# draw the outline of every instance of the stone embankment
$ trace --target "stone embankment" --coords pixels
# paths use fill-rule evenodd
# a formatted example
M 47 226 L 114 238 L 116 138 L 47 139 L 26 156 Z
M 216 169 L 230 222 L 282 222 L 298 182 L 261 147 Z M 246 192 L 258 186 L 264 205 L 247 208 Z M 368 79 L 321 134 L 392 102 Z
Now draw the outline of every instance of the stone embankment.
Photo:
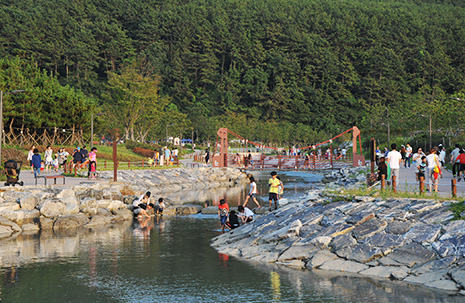
M 247 178 L 245 174 L 236 169 L 223 169 L 201 168 L 199 169 L 185 169 L 121 172 L 124 182 L 110 182 L 88 183 L 67 187 L 50 185 L 46 186 L 0 187 L 0 238 L 15 236 L 21 233 L 35 233 L 41 230 L 69 230 L 80 227 L 92 228 L 97 226 L 117 224 L 123 221 L 133 220 L 132 209 L 132 203 L 135 198 L 149 190 L 153 192 L 155 197 L 160 193 L 167 191 L 175 191 L 181 188 L 212 188 L 218 186 L 232 186 L 236 184 L 245 182 Z M 166 211 L 166 215 L 198 213 L 202 207 L 194 205 L 176 205 L 167 201 L 169 206 Z
M 259 262 L 266 262 L 313 270 L 326 270 L 355 273 L 365 276 L 383 278 L 420 284 L 430 287 L 465 294 L 465 220 L 451 221 L 454 215 L 449 209 L 451 202 L 441 202 L 430 199 L 389 199 L 385 201 L 372 197 L 357 197 L 350 199 L 334 196 L 326 195 L 321 191 L 314 191 L 302 200 L 290 203 L 269 214 L 260 217 L 251 223 L 217 237 L 212 241 L 212 246 L 223 253 Z

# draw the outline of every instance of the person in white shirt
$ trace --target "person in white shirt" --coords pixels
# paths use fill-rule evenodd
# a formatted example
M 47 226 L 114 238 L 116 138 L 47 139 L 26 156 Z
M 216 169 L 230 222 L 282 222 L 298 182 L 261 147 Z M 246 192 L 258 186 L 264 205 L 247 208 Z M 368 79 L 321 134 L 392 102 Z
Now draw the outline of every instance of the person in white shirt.
M 412 158 L 413 166 L 417 168 L 419 168 L 418 167 L 422 161 L 422 159 L 421 161 L 422 156 L 427 156 L 423 153 L 422 148 L 418 148 L 417 153 L 413 154 Z M 418 176 L 418 170 L 416 173 L 416 180 L 419 181 Z
M 402 160 L 402 158 L 401 153 L 397 151 L 397 146 L 394 142 L 391 146 L 392 150 L 388 153 L 386 160 L 389 164 L 391 169 L 391 177 L 395 175 L 398 182 L 399 178 L 400 164 Z
M 458 171 L 460 171 L 460 163 L 456 162 L 457 159 L 460 154 L 460 146 L 459 144 L 455 144 L 455 149 L 451 152 L 451 156 L 452 172 L 454 178 L 458 177 L 457 176 Z
M 238 208 L 238 217 L 240 217 L 242 222 L 243 223 L 247 223 L 253 221 L 254 215 L 254 213 L 248 208 L 241 205 L 239 205 Z
M 259 209 L 261 207 L 259 203 L 256 198 L 257 193 L 258 195 L 257 185 L 255 181 L 253 176 L 252 176 L 249 178 L 250 182 L 250 189 L 249 193 L 246 198 L 245 203 L 244 201 L 243 206 L 246 206 L 249 199 L 251 197 Z
M 439 162 L 441 163 L 441 167 L 442 169 L 445 165 L 445 159 L 446 153 L 445 149 L 442 144 L 440 144 L 438 145 L 439 151 Z
M 428 165 L 427 168 L 427 175 L 429 178 L 429 183 L 428 188 L 431 193 L 432 187 L 434 184 L 434 191 L 438 192 L 439 175 L 438 178 L 434 178 L 434 170 L 435 166 L 436 166 L 440 167 L 439 158 L 436 151 L 437 147 L 433 147 L 430 151 L 430 154 L 426 157 Z
M 406 147 L 406 160 L 405 167 L 407 167 L 407 163 L 409 168 L 410 168 L 412 160 L 411 157 L 412 159 L 412 154 L 413 150 L 411 146 L 409 145 L 411 144 L 407 144 Z

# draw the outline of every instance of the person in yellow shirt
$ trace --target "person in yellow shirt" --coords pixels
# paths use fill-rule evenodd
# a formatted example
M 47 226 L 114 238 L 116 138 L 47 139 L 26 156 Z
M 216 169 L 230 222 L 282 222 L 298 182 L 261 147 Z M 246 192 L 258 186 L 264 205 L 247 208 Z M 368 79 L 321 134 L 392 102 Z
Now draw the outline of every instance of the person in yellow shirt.
M 271 172 L 271 177 L 268 182 L 269 186 L 269 209 L 271 212 L 272 200 L 274 200 L 274 209 L 276 210 L 278 206 L 277 202 L 278 200 L 279 187 L 281 183 L 279 179 L 277 178 L 277 174 L 275 171 Z

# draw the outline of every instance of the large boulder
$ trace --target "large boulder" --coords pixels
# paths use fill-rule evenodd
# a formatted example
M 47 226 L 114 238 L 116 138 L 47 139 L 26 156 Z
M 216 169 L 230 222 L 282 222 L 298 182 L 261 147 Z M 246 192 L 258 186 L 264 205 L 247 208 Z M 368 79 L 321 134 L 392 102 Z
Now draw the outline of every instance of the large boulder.
M 35 209 L 39 201 L 39 200 L 36 196 L 32 196 L 25 196 L 20 198 L 19 201 L 21 208 L 27 210 L 31 210 Z
M 382 265 L 393 266 L 404 266 L 411 267 L 415 265 L 421 265 L 436 258 L 436 254 L 431 250 L 426 248 L 419 244 L 413 243 L 396 249 L 391 253 L 385 257 L 378 260 Z
M 85 215 L 81 213 L 79 214 L 67 215 L 63 216 L 59 216 L 54 223 L 53 228 L 54 230 L 59 229 L 70 229 L 77 228 L 83 226 L 89 222 L 89 220 L 86 215 Z
M 107 226 L 112 224 L 113 222 L 113 218 L 108 216 L 96 215 L 95 216 L 94 215 L 86 225 L 85 223 L 85 227 L 86 227 Z
M 133 220 L 133 212 L 130 210 L 126 208 L 121 208 L 123 209 L 119 209 L 113 210 L 111 211 L 114 216 L 113 221 L 116 222 L 125 221 L 129 221 Z
M 127 208 L 126 207 L 126 206 L 122 201 L 116 200 L 98 200 L 96 201 L 98 209 L 99 208 L 105 208 L 109 210 L 110 211 Z
M 0 213 L 1 213 L 5 211 L 15 211 L 20 209 L 20 205 L 18 203 L 14 202 L 9 202 L 11 203 L 4 203 L 0 204 Z
M 67 210 L 67 209 L 66 205 L 59 200 L 52 199 L 48 199 L 41 205 L 40 210 L 40 214 L 46 217 L 51 218 L 55 218 L 62 215 L 66 214 Z
M 358 273 L 369 268 L 367 265 L 361 264 L 357 262 L 350 261 L 346 261 L 341 259 L 334 259 L 336 260 L 331 260 L 327 261 L 320 266 L 319 267 L 320 269 L 336 271 L 345 272 Z
M 176 207 L 176 214 L 179 215 L 186 215 L 197 214 L 201 212 L 202 208 L 202 206 L 193 204 L 185 204 Z
M 13 222 L 2 216 L 0 216 L 0 226 L 3 226 L 8 227 L 14 232 L 21 232 L 22 230 L 19 225 Z
M 53 227 L 53 223 L 54 225 L 55 219 L 53 218 L 49 218 L 44 216 L 40 216 L 39 221 L 40 225 L 40 229 L 43 231 L 47 230 L 51 230 Z
M 31 223 L 37 223 L 40 215 L 40 212 L 37 210 L 27 210 L 19 209 L 21 210 L 13 211 L 6 211 L 2 212 L 2 216 L 8 219 L 9 220 L 14 222 L 20 226 Z

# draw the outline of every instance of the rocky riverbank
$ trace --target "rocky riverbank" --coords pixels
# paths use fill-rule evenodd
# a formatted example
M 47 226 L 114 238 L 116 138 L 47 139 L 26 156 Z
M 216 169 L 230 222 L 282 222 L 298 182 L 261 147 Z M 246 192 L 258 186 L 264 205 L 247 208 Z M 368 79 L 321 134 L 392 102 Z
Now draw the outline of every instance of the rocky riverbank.
M 465 220 L 451 221 L 454 215 L 449 209 L 451 202 L 442 202 L 430 199 L 390 199 L 385 201 L 372 197 L 360 197 L 350 198 L 325 195 L 323 190 L 311 192 L 299 201 L 294 201 L 237 229 L 219 236 L 213 240 L 212 246 L 223 253 L 257 262 L 267 262 L 311 270 L 325 270 L 355 273 L 364 276 L 383 278 L 420 284 L 465 295 Z M 342 175 L 326 178 L 326 182 L 330 182 L 332 187 L 345 182 L 337 179 Z
M 114 182 L 84 183 L 72 186 L 44 186 L 0 187 L 0 238 L 16 236 L 22 233 L 35 233 L 39 231 L 53 230 L 53 231 L 74 229 L 79 227 L 92 228 L 98 226 L 115 224 L 133 220 L 132 209 L 132 203 L 135 198 L 149 190 L 157 197 L 167 192 L 178 191 L 184 189 L 210 189 L 223 186 L 237 186 L 247 182 L 247 176 L 237 169 L 225 168 L 219 169 L 213 168 L 179 169 L 168 170 L 143 170 L 120 172 L 122 182 Z M 194 205 L 180 205 L 178 201 L 167 201 L 169 206 L 165 213 L 166 215 L 187 214 L 200 212 L 201 207 Z

